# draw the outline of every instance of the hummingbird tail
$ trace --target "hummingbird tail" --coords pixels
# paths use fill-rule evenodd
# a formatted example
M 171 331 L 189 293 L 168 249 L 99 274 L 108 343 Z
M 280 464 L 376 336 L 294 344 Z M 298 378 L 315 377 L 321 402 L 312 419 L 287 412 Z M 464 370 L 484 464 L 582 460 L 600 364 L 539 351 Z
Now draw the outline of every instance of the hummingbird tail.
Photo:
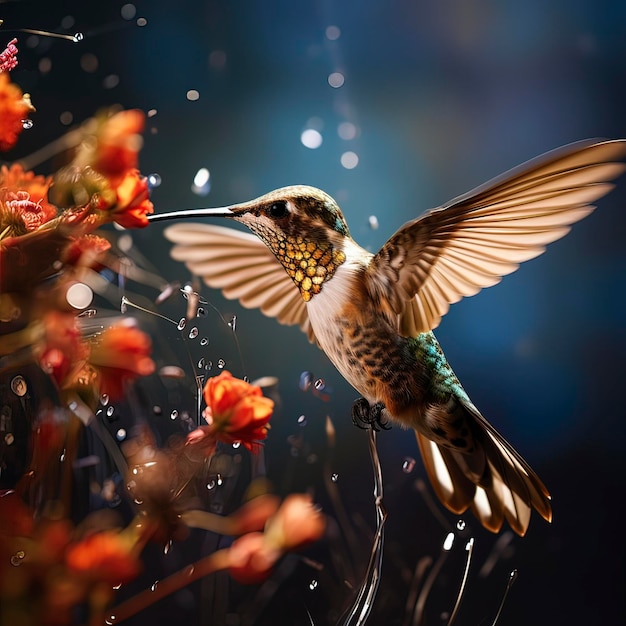
M 482 416 L 472 404 L 464 407 L 474 423 L 475 450 L 469 454 L 435 443 L 416 430 L 417 440 L 429 479 L 440 501 L 453 513 L 461 514 L 470 509 L 485 528 L 495 533 L 499 532 L 505 519 L 516 533 L 522 537 L 526 533 L 533 507 L 546 521 L 551 522 L 552 514 L 549 492 L 532 469 L 512 447 Z

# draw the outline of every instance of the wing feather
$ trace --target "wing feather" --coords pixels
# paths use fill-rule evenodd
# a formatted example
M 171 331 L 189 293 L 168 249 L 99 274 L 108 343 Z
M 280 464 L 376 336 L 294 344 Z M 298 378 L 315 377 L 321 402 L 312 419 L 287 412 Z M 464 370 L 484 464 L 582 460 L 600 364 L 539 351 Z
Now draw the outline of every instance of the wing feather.
M 315 337 L 309 321 L 305 303 L 293 282 L 269 249 L 254 235 L 223 227 L 197 223 L 180 222 L 164 229 L 164 236 L 175 244 L 171 251 L 172 259 L 184 262 L 192 273 L 201 277 L 208 286 L 220 289 L 226 298 L 239 300 L 245 308 L 258 308 L 267 316 L 274 317 L 282 324 L 300 326 L 311 342 L 315 342 Z
M 626 140 L 602 141 L 589 140 L 570 145 L 531 161 L 406 224 L 395 233 L 372 260 L 365 275 L 371 293 L 386 300 L 398 316 L 398 327 L 403 334 L 414 335 L 435 328 L 452 304 L 500 281 L 501 277 L 515 271 L 520 263 L 540 255 L 548 244 L 564 236 L 573 224 L 594 211 L 593 203 L 613 188 L 611 181 L 625 171 Z

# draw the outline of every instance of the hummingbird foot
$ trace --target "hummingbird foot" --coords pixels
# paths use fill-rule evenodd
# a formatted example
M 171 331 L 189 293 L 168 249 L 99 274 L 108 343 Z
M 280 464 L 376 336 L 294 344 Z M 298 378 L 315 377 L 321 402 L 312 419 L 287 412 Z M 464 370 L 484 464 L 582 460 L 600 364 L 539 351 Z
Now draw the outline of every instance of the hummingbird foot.
M 385 410 L 385 406 L 383 402 L 378 402 L 372 406 L 365 398 L 359 398 L 353 403 L 352 410 L 352 418 L 353 424 L 359 428 L 366 430 L 370 428 L 377 432 L 381 430 L 390 430 L 391 428 L 383 414 Z

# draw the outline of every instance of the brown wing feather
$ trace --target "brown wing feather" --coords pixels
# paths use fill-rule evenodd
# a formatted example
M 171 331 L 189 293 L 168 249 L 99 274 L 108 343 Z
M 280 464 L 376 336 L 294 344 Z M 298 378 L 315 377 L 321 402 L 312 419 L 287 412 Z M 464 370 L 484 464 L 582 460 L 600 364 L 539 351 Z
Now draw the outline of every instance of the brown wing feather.
M 238 300 L 245 308 L 259 308 L 265 315 L 276 318 L 278 322 L 288 325 L 299 325 L 311 342 L 316 342 L 306 309 L 306 305 L 294 283 L 266 245 L 254 235 L 223 227 L 197 223 L 182 222 L 168 227 L 164 232 L 165 237 L 176 244 L 171 251 L 172 258 L 184 262 L 191 272 L 201 277 L 208 286 L 220 289 L 226 298 Z
M 410 337 L 435 328 L 452 304 L 500 281 L 501 277 L 516 270 L 521 262 L 540 255 L 547 244 L 565 235 L 573 224 L 594 210 L 592 203 L 613 188 L 609 182 L 621 174 L 626 167 L 621 161 L 626 155 L 626 140 L 579 142 L 533 160 L 406 224 L 395 233 L 372 260 L 367 273 L 369 289 L 380 298 L 386 298 L 398 317 L 399 331 Z

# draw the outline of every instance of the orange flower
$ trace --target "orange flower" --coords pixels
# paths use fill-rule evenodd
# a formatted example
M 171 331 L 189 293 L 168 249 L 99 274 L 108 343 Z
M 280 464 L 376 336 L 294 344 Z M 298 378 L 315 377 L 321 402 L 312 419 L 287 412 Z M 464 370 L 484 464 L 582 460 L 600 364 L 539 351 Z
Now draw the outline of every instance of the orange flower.
M 62 261 L 68 265 L 84 267 L 89 267 L 98 272 L 103 267 L 100 262 L 106 251 L 110 249 L 111 245 L 107 239 L 96 235 L 87 234 L 77 238 L 68 245 L 63 252 Z
M 22 191 L 27 193 L 30 200 L 39 206 L 44 217 L 43 221 L 46 222 L 55 217 L 57 212 L 56 207 L 48 202 L 48 192 L 52 181 L 52 177 L 45 177 L 41 175 L 37 175 L 32 171 L 24 171 L 23 167 L 19 164 L 14 163 L 9 167 L 3 164 L 0 168 L 0 188 L 5 189 L 9 192 L 15 192 Z
M 117 196 L 117 202 L 110 212 L 111 219 L 120 225 L 126 228 L 131 228 L 144 227 L 148 225 L 147 215 L 153 213 L 154 210 L 153 205 L 149 198 L 149 190 L 146 178 L 141 177 L 137 169 L 132 169 L 124 173 L 123 177 L 115 189 Z
M 78 321 L 74 314 L 52 310 L 43 315 L 43 321 L 45 334 L 44 345 L 40 358 L 40 362 L 45 371 L 51 374 L 59 386 L 63 387 L 66 380 L 72 369 L 77 363 L 86 359 L 88 355 L 88 348 L 82 341 Z
M 89 162 L 93 168 L 111 178 L 122 176 L 129 170 L 137 168 L 138 160 L 138 153 L 142 146 L 142 138 L 140 134 L 144 129 L 145 117 L 143 113 L 137 109 L 120 111 L 107 118 L 101 123 L 96 135 L 97 141 L 95 153 Z
M 91 535 L 70 547 L 66 555 L 66 562 L 68 567 L 78 573 L 97 581 L 103 581 L 112 584 L 128 582 L 137 576 L 140 569 L 139 562 L 133 550 L 133 542 L 119 532 L 111 531 L 103 531 Z
M 267 438 L 268 423 L 273 411 L 274 403 L 271 399 L 264 397 L 260 387 L 252 385 L 240 379 L 235 378 L 225 369 L 221 374 L 208 380 L 204 388 L 204 398 L 207 405 L 204 413 L 204 417 L 217 438 L 227 443 L 233 443 L 240 440 L 248 449 L 253 449 L 253 442 Z
M 17 141 L 18 135 L 23 131 L 23 121 L 34 108 L 30 102 L 30 98 L 27 94 L 23 94 L 20 88 L 10 81 L 9 75 L 5 72 L 0 72 L 0 150 L 6 151 L 13 147 Z
M 107 393 L 113 399 L 122 397 L 125 382 L 132 380 L 138 376 L 145 376 L 151 374 L 155 368 L 154 362 L 149 356 L 151 349 L 151 342 L 149 336 L 136 328 L 126 325 L 118 325 L 107 328 L 100 336 L 98 341 L 93 345 L 89 359 L 90 364 L 99 370 L 101 377 L 101 391 Z
M 258 584 L 266 580 L 272 572 L 274 565 L 282 555 L 280 551 L 273 549 L 267 545 L 264 534 L 259 532 L 253 532 L 242 536 L 233 542 L 229 550 L 229 574 L 237 581 L 243 584 Z
M 272 546 L 283 551 L 297 550 L 319 539 L 323 534 L 325 527 L 325 520 L 323 515 L 314 507 L 310 497 L 304 494 L 292 494 L 286 497 L 276 514 L 269 519 L 265 527 L 266 540 Z
M 303 494 L 293 494 L 288 496 L 275 514 L 267 520 L 264 533 L 251 532 L 234 541 L 229 551 L 229 572 L 234 579 L 245 584 L 254 584 L 262 582 L 270 575 L 275 564 L 282 555 L 289 551 L 297 550 L 322 537 L 326 524 L 323 515 L 313 507 L 310 497 Z

